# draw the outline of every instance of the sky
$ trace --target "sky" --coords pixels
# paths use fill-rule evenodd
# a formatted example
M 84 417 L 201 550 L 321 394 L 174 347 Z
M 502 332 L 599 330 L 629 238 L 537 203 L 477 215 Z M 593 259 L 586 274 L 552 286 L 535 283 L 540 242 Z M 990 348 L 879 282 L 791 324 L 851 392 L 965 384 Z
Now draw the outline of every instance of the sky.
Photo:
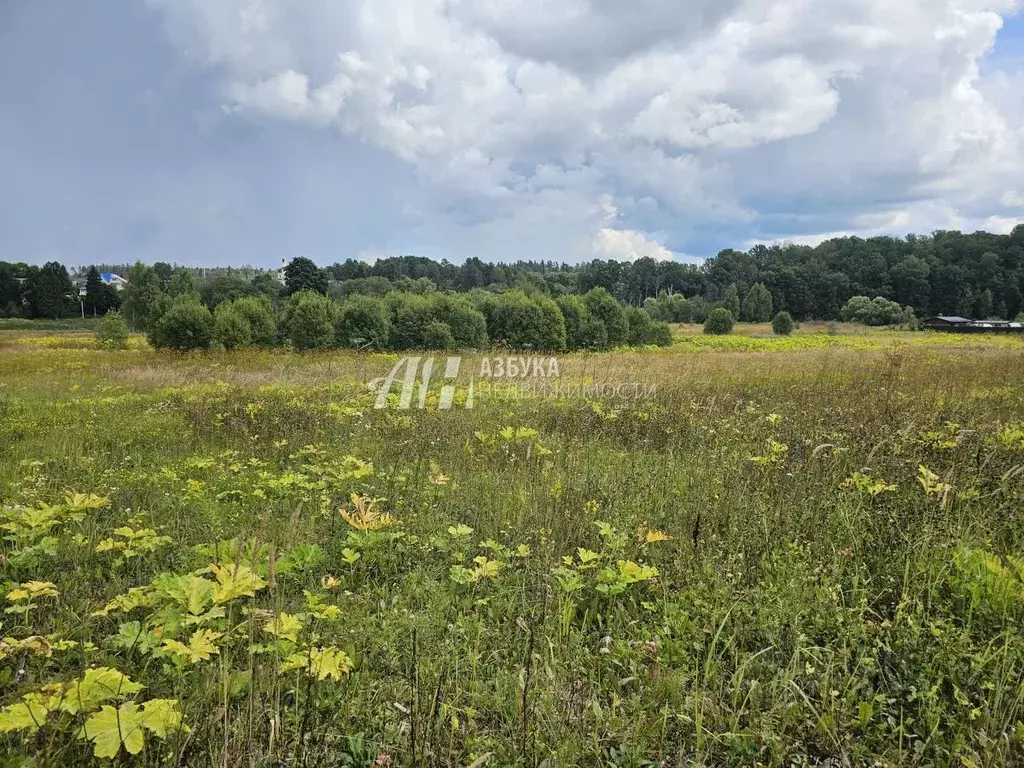
M 81 264 L 166 261 L 191 266 L 275 266 L 302 254 L 321 264 L 410 253 L 458 263 L 472 255 L 487 261 L 656 258 L 698 262 L 724 248 L 783 241 L 814 244 L 830 236 L 923 233 L 939 229 L 1009 231 L 1024 218 L 1024 0 L 342 0 L 0 0 L 0 260 Z

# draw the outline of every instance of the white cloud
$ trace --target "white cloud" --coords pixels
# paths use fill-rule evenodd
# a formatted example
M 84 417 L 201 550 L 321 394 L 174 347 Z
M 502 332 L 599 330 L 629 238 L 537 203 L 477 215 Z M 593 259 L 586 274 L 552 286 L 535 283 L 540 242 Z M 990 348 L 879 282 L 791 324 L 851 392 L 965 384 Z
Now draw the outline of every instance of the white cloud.
M 1024 196 L 1016 191 L 1008 191 L 999 199 L 1002 206 L 1014 208 L 1024 208 Z
M 674 259 L 675 255 L 660 243 L 635 230 L 619 230 L 608 228 L 602 228 L 593 242 L 593 249 L 596 256 L 611 259 L 631 261 L 644 257 L 649 257 L 659 261 Z
M 912 227 L 1007 226 L 992 210 L 1020 204 L 1007 190 L 1024 170 L 1024 110 L 1012 94 L 1020 73 L 981 74 L 979 62 L 989 53 L 1004 14 L 1021 5 L 1019 0 L 670 0 L 350 0 L 226 0 L 216 3 L 149 0 L 166 14 L 171 35 L 186 51 L 225 72 L 227 109 L 331 129 L 388 152 L 416 167 L 425 192 L 418 203 L 420 234 L 453 251 L 476 247 L 479 255 L 530 248 L 536 258 L 584 259 L 594 250 L 627 258 L 646 250 L 662 259 L 673 254 L 643 232 L 658 232 L 689 249 L 713 224 L 740 233 L 773 232 L 790 240 L 812 239 L 816 221 L 828 232 L 910 231 Z M 795 215 L 780 234 L 771 219 L 780 209 Z

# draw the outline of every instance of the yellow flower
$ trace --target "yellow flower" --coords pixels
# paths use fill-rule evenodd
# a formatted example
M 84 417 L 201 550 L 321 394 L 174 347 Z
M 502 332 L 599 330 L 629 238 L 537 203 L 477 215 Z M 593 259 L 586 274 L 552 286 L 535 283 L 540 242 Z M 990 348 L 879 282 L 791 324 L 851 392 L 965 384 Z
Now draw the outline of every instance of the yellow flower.
M 336 589 L 341 585 L 341 581 L 337 578 L 331 575 L 326 575 L 322 580 L 322 586 L 326 589 Z
M 431 483 L 439 486 L 443 486 L 448 484 L 450 479 L 440 471 L 436 475 L 430 478 Z

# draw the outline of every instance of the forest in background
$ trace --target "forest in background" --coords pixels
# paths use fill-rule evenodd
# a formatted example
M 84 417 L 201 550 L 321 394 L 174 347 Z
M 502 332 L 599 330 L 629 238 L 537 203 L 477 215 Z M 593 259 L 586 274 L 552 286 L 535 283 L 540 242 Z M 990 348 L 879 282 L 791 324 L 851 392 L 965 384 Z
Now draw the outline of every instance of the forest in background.
M 750 292 L 763 285 L 771 295 L 773 312 L 787 311 L 796 319 L 839 320 L 843 307 L 853 296 L 880 297 L 913 309 L 918 318 L 949 313 L 974 318 L 1014 318 L 1024 306 L 1024 224 L 1008 235 L 938 231 L 928 236 L 835 238 L 813 247 L 792 244 L 757 245 L 747 251 L 727 249 L 698 265 L 643 257 L 631 262 L 598 259 L 578 265 L 536 260 L 491 264 L 473 256 L 460 265 L 416 256 L 397 256 L 368 263 L 351 259 L 319 269 L 299 287 L 280 284 L 276 271 L 250 268 L 183 268 L 160 262 L 150 267 L 164 292 L 196 291 L 212 311 L 221 302 L 248 296 L 266 296 L 278 307 L 295 291 L 312 288 L 340 301 L 353 294 L 384 296 L 390 292 L 417 293 L 482 290 L 499 293 L 513 290 L 556 297 L 603 288 L 625 305 L 638 306 L 669 296 L 691 300 L 672 302 L 672 309 L 653 312 L 657 318 L 679 322 L 702 321 L 710 309 L 738 299 L 744 320 Z M 135 282 L 143 265 L 96 264 L 90 283 L 86 272 L 71 273 L 56 261 L 41 267 L 0 261 L 0 315 L 20 317 L 57 317 L 74 315 L 82 310 L 73 278 L 86 285 L 85 311 L 100 315 L 124 298 L 97 284 L 98 272 L 113 271 Z

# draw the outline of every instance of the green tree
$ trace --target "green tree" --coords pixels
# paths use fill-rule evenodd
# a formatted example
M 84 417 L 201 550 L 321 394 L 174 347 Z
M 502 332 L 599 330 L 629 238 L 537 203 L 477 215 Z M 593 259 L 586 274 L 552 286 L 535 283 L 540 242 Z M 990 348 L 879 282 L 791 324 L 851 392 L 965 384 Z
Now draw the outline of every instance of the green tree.
M 213 338 L 226 349 L 231 350 L 251 346 L 253 339 L 253 330 L 246 316 L 236 308 L 233 302 L 222 302 L 216 309 L 214 313 L 214 321 Z
M 456 348 L 456 343 L 450 327 L 448 324 L 438 320 L 434 320 L 428 323 L 424 331 L 424 348 L 432 350 L 448 350 Z
M 75 290 L 66 268 L 58 262 L 47 262 L 30 280 L 31 285 L 30 292 L 32 308 L 35 316 L 59 319 L 68 311 L 72 304 Z
M 758 323 L 767 322 L 772 316 L 773 301 L 771 293 L 762 283 L 755 283 L 749 290 L 744 301 L 744 314 L 749 322 Z
M 623 308 L 619 302 L 603 287 L 595 287 L 584 295 L 584 301 L 592 316 L 603 323 L 607 332 L 607 343 L 612 346 L 627 343 L 628 327 Z
M 186 295 L 173 301 L 167 310 L 152 323 L 148 336 L 150 343 L 154 347 L 181 351 L 208 348 L 213 338 L 214 319 L 208 308 L 202 305 L 196 296 Z
M 377 350 L 383 350 L 388 348 L 392 328 L 387 305 L 380 299 L 355 294 L 342 304 L 335 320 L 335 344 L 344 347 L 371 348 Z
M 121 300 L 117 290 L 103 282 L 100 272 L 95 266 L 91 266 L 87 272 L 86 283 L 85 310 L 95 316 L 104 314 L 120 305 Z
M 978 319 L 988 319 L 992 317 L 994 308 L 993 305 L 993 295 L 991 290 L 987 288 L 979 293 L 976 299 L 974 317 Z
M 123 349 L 127 347 L 129 336 L 129 328 L 127 322 L 118 310 L 112 310 L 104 315 L 95 333 L 97 343 L 101 348 L 112 349 Z
M 673 335 L 667 323 L 654 321 L 646 310 L 635 307 L 630 307 L 625 310 L 628 328 L 628 345 L 633 346 L 645 346 L 649 345 L 668 346 L 673 343 Z
M 174 273 L 170 281 L 168 292 L 171 297 L 176 297 L 188 294 L 199 294 L 199 289 L 198 282 L 194 274 L 191 270 L 184 268 L 179 268 Z
M 124 298 L 121 310 L 133 329 L 148 331 L 152 323 L 162 314 L 160 301 L 164 294 L 160 286 L 160 279 L 155 270 L 138 261 L 130 272 L 128 278 L 129 282 L 123 293 Z
M 729 311 L 732 316 L 734 321 L 739 321 L 741 312 L 741 304 L 737 287 L 735 283 L 731 283 L 726 290 L 722 300 L 721 305 Z
M 277 328 L 274 309 L 269 298 L 265 296 L 244 296 L 232 302 L 234 311 L 240 314 L 248 321 L 251 331 L 251 343 L 260 347 L 274 347 L 277 343 Z
M 457 348 L 466 349 L 477 349 L 486 347 L 488 340 L 486 318 L 466 297 L 454 294 L 434 294 L 429 297 L 432 304 L 432 313 L 434 318 L 448 325 Z
M 772 320 L 772 327 L 773 331 L 776 335 L 787 336 L 793 332 L 794 328 L 794 320 L 787 311 L 780 311 Z
M 724 307 L 720 307 L 713 310 L 708 316 L 704 326 L 704 333 L 711 335 L 723 335 L 731 333 L 733 329 L 734 319 L 732 313 Z
M 319 268 L 312 260 L 304 257 L 296 257 L 285 268 L 285 283 L 287 294 L 292 295 L 304 291 L 310 291 L 321 294 L 326 296 L 328 288 L 328 280 L 327 273 Z
M 304 290 L 292 295 L 285 308 L 282 323 L 287 337 L 298 351 L 331 347 L 334 340 L 334 322 L 335 308 L 333 302 L 325 296 L 313 291 Z
M 551 299 L 544 297 L 534 300 L 521 291 L 510 291 L 499 296 L 492 323 L 488 328 L 488 334 L 491 339 L 500 342 L 513 349 L 559 350 L 565 348 L 566 338 L 565 321 L 557 306 Z

